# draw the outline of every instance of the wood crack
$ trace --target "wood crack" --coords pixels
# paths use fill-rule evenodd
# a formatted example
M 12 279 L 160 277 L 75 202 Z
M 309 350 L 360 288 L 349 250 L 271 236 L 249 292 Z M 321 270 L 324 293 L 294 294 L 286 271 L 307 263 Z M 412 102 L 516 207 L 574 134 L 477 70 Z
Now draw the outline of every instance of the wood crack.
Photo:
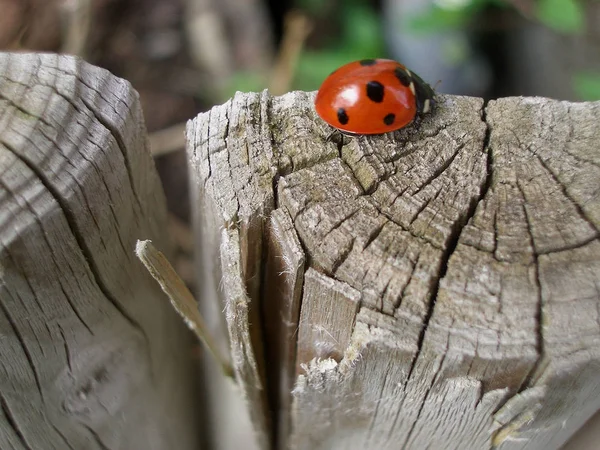
M 392 165 L 392 171 L 387 172 L 370 187 L 365 193 L 371 195 L 377 191 L 382 184 L 390 179 L 397 174 L 397 167 Z M 418 147 L 415 146 L 407 151 L 402 152 L 402 151 L 395 154 L 390 158 L 382 159 L 383 162 L 387 164 L 392 164 L 416 152 Z M 364 154 L 357 160 L 355 164 L 358 164 L 364 157 L 369 156 L 373 156 L 374 152 L 369 154 Z M 408 189 L 408 187 L 400 192 L 400 196 L 403 193 Z M 393 202 L 389 203 L 392 204 Z
M 385 390 L 387 384 L 391 369 L 391 365 L 394 362 L 390 362 L 386 367 L 384 376 L 380 388 L 376 404 L 375 409 L 373 413 L 367 434 L 367 441 L 371 440 L 374 430 L 374 426 L 377 420 L 379 413 L 380 404 L 383 399 L 383 394 Z
M 143 448 L 175 442 L 183 449 L 196 448 L 200 440 L 193 422 L 199 409 L 191 400 L 198 385 L 190 359 L 172 349 L 186 349 L 190 340 L 181 322 L 170 312 L 162 291 L 141 267 L 128 243 L 146 233 L 168 251 L 164 196 L 147 147 L 147 138 L 137 95 L 128 83 L 73 56 L 32 53 L 0 54 L 0 198 L 0 235 L 0 315 L 3 325 L 3 355 L 0 362 L 0 447 L 10 449 L 54 448 L 72 450 L 83 447 L 111 449 L 133 440 Z M 148 425 L 155 429 L 148 436 Z M 178 386 L 176 393 L 168 386 Z M 6 75 L 19 81 L 8 81 Z
M 151 357 L 149 349 L 149 338 L 146 332 L 136 319 L 134 319 L 124 307 L 110 291 L 101 276 L 93 254 L 89 248 L 83 234 L 79 229 L 77 222 L 70 207 L 46 177 L 44 173 L 31 161 L 26 157 L 4 142 L 2 144 L 31 170 L 42 184 L 47 191 L 57 203 L 62 211 L 69 228 L 90 268 L 90 271 L 98 287 L 103 294 L 127 321 L 130 325 L 142 335 L 144 339 L 149 361 Z M 153 364 L 150 364 L 151 369 Z
M 102 440 L 96 431 L 88 425 L 87 424 L 83 424 L 84 428 L 89 432 L 97 446 L 102 450 L 112 450 L 111 448 L 105 445 L 102 441 Z
M 425 187 L 429 185 L 436 179 L 444 173 L 452 164 L 460 152 L 464 149 L 466 145 L 472 141 L 467 141 L 469 142 L 464 142 L 459 145 L 454 153 L 438 168 L 434 172 L 431 176 L 426 179 L 419 185 L 415 188 L 417 189 L 411 195 L 416 195 Z
M 131 166 L 131 162 L 128 156 L 126 149 L 127 147 L 119 131 L 103 117 L 96 112 L 83 95 L 78 96 L 78 97 L 92 115 L 111 135 L 115 140 L 122 155 L 132 193 L 139 207 L 143 210 L 142 206 L 142 202 L 137 191 L 134 181 L 133 170 Z M 86 83 L 82 78 L 74 74 L 66 73 L 70 76 L 73 76 L 78 82 L 96 94 L 109 105 L 113 107 L 113 111 L 118 114 L 114 107 L 113 103 L 104 97 L 102 93 Z M 48 86 L 57 92 L 57 94 L 63 96 L 52 86 Z M 61 70 L 57 67 L 57 71 L 61 72 Z M 120 98 L 119 101 L 123 102 Z
M 19 439 L 24 448 L 28 450 L 34 450 L 28 443 L 18 423 L 16 418 L 12 412 L 5 397 L 3 396 L 0 390 L 0 406 L 6 418 L 8 423 L 15 433 Z
M 373 232 L 369 234 L 368 238 L 363 246 L 363 250 L 367 249 L 380 235 L 387 222 L 383 222 L 381 225 L 376 228 Z
M 591 243 L 599 239 L 600 238 L 600 234 L 597 233 L 587 238 L 579 241 L 580 242 L 574 243 L 569 245 L 557 246 L 551 250 L 542 250 L 537 252 L 538 256 L 555 254 L 560 253 L 566 251 L 577 250 L 585 247 Z
M 97 166 L 97 164 L 82 153 L 80 153 L 81 157 L 87 161 L 94 170 L 98 177 L 102 182 L 111 201 L 110 201 L 108 205 L 114 219 L 113 223 L 118 223 L 117 216 L 113 204 L 115 200 L 112 198 L 111 191 L 106 183 L 106 179 L 101 173 Z M 101 229 L 100 225 L 95 214 L 92 213 L 92 209 L 89 202 L 88 197 L 77 181 L 78 180 L 74 179 L 75 184 L 80 188 L 81 196 L 85 205 L 90 213 L 88 216 L 92 219 L 97 229 Z M 119 243 L 124 254 L 128 254 L 129 252 L 123 240 L 119 229 L 117 228 L 114 235 L 116 236 Z M 50 138 L 42 128 L 38 128 L 38 131 L 45 137 L 47 141 L 53 144 L 56 148 L 60 148 L 59 144 L 54 139 Z M 103 234 L 99 234 L 100 241 L 105 249 L 108 249 Z M 23 136 L 33 147 L 38 148 L 35 142 L 31 140 L 29 136 Z M 88 142 L 94 146 L 100 151 L 102 150 L 96 143 L 88 139 Z M 70 162 L 67 158 L 67 163 L 74 169 L 78 169 Z M 133 210 L 137 213 L 137 210 Z
M 208 145 L 208 141 L 212 138 L 210 138 L 211 134 L 210 135 L 211 127 L 211 117 L 213 112 L 212 110 L 208 112 L 208 118 L 206 121 L 207 132 L 206 130 L 207 142 L 205 143 L 206 147 L 206 152 L 205 152 L 208 171 L 204 180 L 204 188 L 205 190 L 207 185 L 211 180 L 212 172 L 211 157 L 210 150 Z M 194 144 L 194 154 L 200 146 Z M 202 156 L 199 157 L 202 158 Z
M 410 276 L 407 279 L 406 284 L 402 288 L 400 293 L 393 303 L 394 311 L 396 311 L 401 307 L 406 291 L 411 283 L 412 280 L 415 273 L 416 268 L 417 268 L 420 256 L 420 253 L 412 267 Z M 382 302 L 383 304 L 383 299 Z
M 35 366 L 34 362 L 34 358 L 31 353 L 24 337 L 16 323 L 14 319 L 9 312 L 9 309 L 0 297 L 0 307 L 5 315 L 14 334 L 17 338 L 26 358 L 31 369 L 34 380 L 41 399 L 43 405 L 44 401 L 44 397 L 41 383 L 38 372 Z
M 540 156 L 540 155 L 534 152 L 527 148 L 537 159 L 553 180 L 561 189 L 562 194 L 569 200 L 576 210 L 580 218 L 585 221 L 588 225 L 594 229 L 595 233 L 595 238 L 600 237 L 600 232 L 597 227 L 592 220 L 587 215 L 580 205 L 571 197 L 567 190 L 565 185 L 561 182 L 557 176 Z
M 128 159 L 125 150 L 124 152 L 125 145 L 121 138 L 119 133 L 108 124 L 103 121 L 81 95 L 79 98 L 89 112 L 110 134 L 115 140 L 123 156 L 129 179 L 129 184 L 135 197 L 138 201 L 138 205 L 141 205 L 135 189 Z M 105 187 L 107 194 L 111 199 L 108 205 L 113 217 L 117 218 L 113 206 L 114 200 L 111 195 L 111 191 L 106 183 L 106 179 L 101 174 L 96 162 L 92 159 L 87 157 L 82 151 L 78 154 L 92 166 Z M 38 85 L 44 86 L 63 99 L 79 114 L 83 115 L 84 113 L 76 102 L 56 89 L 55 85 L 44 83 L 38 79 Z M 50 137 L 42 127 L 36 128 L 46 139 L 46 141 L 51 143 L 57 148 L 61 148 L 59 144 L 54 139 Z M 125 254 L 129 254 L 130 250 L 126 248 L 118 229 L 116 235 Z M 42 116 L 34 116 L 49 128 L 55 128 L 48 122 Z M 100 151 L 103 150 L 97 143 L 89 139 L 89 135 L 85 135 L 86 140 Z M 90 89 L 93 89 L 73 74 L 68 74 Z M 82 191 L 82 197 L 90 210 L 87 197 Z M 37 147 L 35 142 L 31 140 L 29 136 L 22 136 L 26 139 L 33 145 Z M 75 169 L 77 169 L 67 157 L 65 161 Z M 109 103 L 98 91 L 92 90 L 100 95 L 107 103 Z M 97 224 L 95 216 L 90 214 L 91 218 Z M 83 127 L 87 126 L 78 121 L 76 122 Z M 138 210 L 134 208 L 134 213 L 138 214 Z M 74 145 L 76 145 L 74 141 L 69 141 Z M 101 234 L 100 239 L 104 238 Z M 66 130 L 63 130 L 67 136 Z M 60 72 L 60 69 L 56 69 Z
M 312 291 L 304 286 L 301 313 L 315 315 L 314 319 L 301 320 L 297 334 L 307 333 L 308 360 L 335 350 L 335 358 L 306 365 L 293 394 L 291 448 L 336 447 L 343 448 L 489 448 L 495 411 L 507 398 L 543 372 L 544 380 L 568 380 L 569 386 L 555 389 L 562 395 L 573 391 L 580 398 L 590 391 L 592 380 L 574 384 L 572 374 L 553 370 L 565 360 L 552 360 L 553 366 L 542 367 L 543 351 L 554 354 L 554 340 L 540 349 L 541 333 L 554 333 L 558 327 L 578 327 L 567 313 L 588 312 L 582 330 L 577 363 L 589 368 L 598 361 L 590 344 L 596 318 L 590 284 L 596 281 L 593 234 L 530 154 L 514 147 L 511 129 L 525 140 L 547 138 L 541 145 L 564 142 L 564 104 L 547 100 L 517 98 L 496 100 L 482 107 L 482 100 L 439 95 L 439 106 L 419 136 L 360 137 L 348 147 L 337 142 L 337 151 L 319 135 L 319 123 L 312 113 L 312 98 L 304 93 L 291 93 L 273 100 L 273 118 L 261 113 L 257 122 L 247 116 L 257 117 L 256 105 L 265 108 L 270 98 L 238 93 L 231 104 L 215 108 L 220 120 L 227 108 L 235 131 L 227 143 L 234 166 L 243 155 L 243 140 L 250 142 L 251 157 L 256 142 L 275 147 L 276 175 L 270 178 L 261 167 L 242 167 L 267 179 L 260 189 L 274 192 L 276 208 L 294 212 L 293 227 L 298 235 L 312 274 L 324 279 L 323 285 Z M 568 157 L 566 163 L 545 159 L 587 213 L 596 220 L 593 185 L 584 184 L 571 169 L 578 164 Z M 584 230 L 589 246 L 571 263 L 567 254 L 547 259 L 554 279 L 547 279 L 546 261 L 540 254 L 542 244 L 553 244 L 551 233 L 558 229 L 558 244 L 573 244 L 580 236 L 578 227 Z M 544 418 L 521 430 L 528 439 L 537 432 L 547 441 L 557 420 Z M 550 329 L 541 330 L 541 285 L 563 297 L 543 311 Z M 579 123 L 574 122 L 572 151 L 587 155 L 593 129 L 578 140 Z M 561 410 L 559 395 L 538 394 L 563 419 L 568 411 Z M 574 216 L 563 224 L 574 227 L 561 232 L 554 201 Z M 237 190 L 242 208 L 264 200 L 260 195 L 248 196 L 242 187 Z M 220 154 L 218 168 L 225 183 L 241 169 L 226 167 Z M 537 258 L 533 267 L 528 240 L 538 239 Z M 528 196 L 526 219 L 516 182 Z M 570 276 L 581 286 L 571 289 L 561 278 Z M 213 134 L 225 126 L 212 115 Z M 450 124 L 446 130 L 434 137 L 421 136 Z M 205 133 L 205 114 L 194 124 Z M 566 301 L 581 291 L 586 301 Z M 518 399 L 527 409 L 530 399 L 522 394 Z M 263 406 L 252 399 L 250 414 Z M 200 193 L 207 197 L 223 193 L 210 190 Z M 586 175 L 594 175 L 593 166 L 585 165 Z M 395 300 L 402 304 L 399 311 L 391 306 Z M 419 152 L 402 160 L 412 148 Z M 544 183 L 552 184 L 552 192 L 546 192 Z M 553 118 L 546 106 L 558 112 Z M 566 344 L 557 351 L 572 350 Z M 591 405 L 576 399 L 573 403 Z
M 52 428 L 64 443 L 70 450 L 78 450 L 70 444 L 70 443 L 66 437 L 62 432 L 55 424 L 51 422 L 50 424 Z
M 527 209 L 526 197 L 522 188 L 518 182 L 517 187 L 521 195 L 523 203 L 522 206 L 527 226 L 529 237 L 529 243 L 532 249 L 532 253 L 534 273 L 534 280 L 537 291 L 537 308 L 535 320 L 536 324 L 535 330 L 536 334 L 536 350 L 538 355 L 536 360 L 528 374 L 523 381 L 517 393 L 519 393 L 531 386 L 535 382 L 534 378 L 537 374 L 545 359 L 543 329 L 542 325 L 543 321 L 543 306 L 542 291 L 540 279 L 538 254 L 535 245 L 532 226 Z
M 402 224 L 398 222 L 386 212 L 381 210 L 379 205 L 373 204 L 378 213 L 385 217 L 389 222 L 399 227 L 403 231 L 407 232 L 410 236 L 416 239 L 423 240 L 434 248 L 438 250 L 443 250 L 443 248 L 429 237 L 415 234 L 413 230 L 405 228 Z
M 566 145 L 564 146 L 563 151 L 567 154 L 573 158 L 578 162 L 582 163 L 587 163 L 593 165 L 598 168 L 600 168 L 600 164 L 597 162 L 591 159 L 584 158 L 571 152 L 570 149 L 571 145 L 575 142 L 575 131 L 573 123 L 573 120 L 568 120 L 568 125 L 569 129 L 568 134 L 565 140 Z M 567 117 L 571 117 L 572 112 L 572 108 L 569 104 L 567 107 L 566 114 Z
M 34 118 L 38 120 L 47 126 L 51 128 L 51 125 L 45 118 L 40 115 L 33 114 L 33 113 L 28 111 L 10 99 L 4 96 L 0 90 L 0 99 L 8 103 L 12 107 L 18 111 L 22 114 L 26 116 Z
M 58 284 L 60 289 L 76 317 L 88 331 L 92 335 L 94 334 L 79 311 L 75 306 L 70 296 L 68 296 L 63 284 L 62 280 L 58 277 Z M 36 293 L 37 292 L 26 277 L 24 279 L 40 311 L 43 313 L 44 309 Z M 39 229 L 43 231 L 43 225 L 38 216 L 34 214 L 30 204 L 26 199 L 22 199 L 29 207 L 32 214 L 35 218 L 35 220 L 38 225 Z M 42 233 L 44 241 L 52 253 L 53 259 L 55 256 L 46 234 Z M 7 249 L 7 255 L 16 267 L 15 261 L 9 249 Z M 8 191 L 8 189 L 0 179 L 0 185 Z M 17 195 L 13 193 L 13 195 Z
M 341 149 L 340 151 L 339 158 L 343 168 L 344 166 L 347 170 L 347 171 L 352 178 L 354 182 L 354 183 L 362 192 L 361 196 L 362 195 L 367 195 L 366 192 L 358 178 L 354 172 L 351 166 L 346 162 L 342 156 Z
M 71 357 L 71 352 L 69 349 L 68 342 L 65 335 L 63 328 L 60 323 L 57 323 L 57 326 L 61 335 L 61 337 L 63 341 L 63 348 L 65 353 L 65 357 L 67 365 L 68 370 L 68 374 L 72 382 L 73 380 L 74 382 L 73 373 L 73 367 Z
M 435 278 L 428 301 L 428 309 L 424 319 L 417 345 L 418 349 L 413 362 L 409 371 L 409 379 L 412 374 L 416 362 L 420 354 L 428 325 L 434 310 L 435 302 L 439 292 L 440 283 L 447 273 L 449 261 L 455 250 L 458 244 L 461 232 L 465 224 L 469 223 L 473 216 L 480 201 L 485 198 L 492 182 L 493 157 L 491 148 L 489 146 L 489 135 L 491 131 L 488 124 L 486 131 L 486 137 L 484 142 L 488 157 L 487 162 L 487 172 L 486 179 L 478 197 L 473 200 L 466 214 L 455 222 L 447 246 L 443 251 L 441 258 L 439 276 Z M 485 114 L 482 119 L 485 121 Z
M 83 317 L 79 311 L 75 306 L 72 300 L 66 291 L 63 285 L 62 279 L 58 277 L 58 282 L 60 289 L 75 315 L 92 336 L 94 335 L 93 331 L 83 318 Z M 38 216 L 33 211 L 33 209 L 27 199 L 20 197 L 28 206 L 40 230 L 43 230 L 43 225 Z M 43 309 L 35 290 L 31 285 L 28 279 L 24 277 L 24 280 L 27 284 L 41 312 Z M 46 233 L 42 233 L 43 239 L 47 246 L 51 251 L 53 259 L 56 256 L 48 239 Z M 0 185 L 8 192 L 10 191 L 0 178 Z M 7 251 L 7 256 L 12 260 L 15 265 L 14 259 L 9 251 Z M 16 198 L 18 194 L 12 193 Z M 72 271 L 71 266 L 67 267 Z
M 350 243 L 339 256 L 334 262 L 332 266 L 332 275 L 336 275 L 338 269 L 346 260 L 352 251 L 354 247 L 356 241 L 356 237 L 352 237 L 352 239 Z
M 433 197 L 429 198 L 426 199 L 417 209 L 414 215 L 410 219 L 409 223 L 409 227 L 411 227 L 414 223 L 425 210 L 433 200 L 434 202 L 438 197 L 440 193 L 440 190 L 438 190 Z M 434 214 L 437 214 L 437 211 L 435 211 Z
M 411 381 L 416 365 L 420 358 L 427 329 L 433 313 L 440 286 L 441 281 L 445 276 L 448 270 L 449 261 L 457 247 L 462 229 L 471 220 L 474 215 L 478 205 L 486 196 L 492 182 L 493 170 L 493 157 L 492 150 L 489 144 L 491 132 L 491 127 L 487 121 L 485 107 L 485 105 L 480 112 L 482 121 L 486 124 L 486 131 L 483 143 L 483 149 L 487 152 L 486 178 L 478 197 L 472 200 L 467 212 L 463 217 L 458 219 L 455 223 L 452 230 L 447 247 L 443 249 L 440 264 L 439 276 L 434 279 L 428 302 L 428 306 L 419 335 L 417 343 L 417 349 L 411 363 L 406 381 L 406 386 Z M 421 413 L 431 389 L 439 373 L 434 376 L 434 380 L 421 403 L 417 417 L 411 426 L 411 428 L 401 448 L 404 448 L 408 442 Z M 441 367 L 447 352 L 446 348 L 439 367 Z
M 431 392 L 433 387 L 437 381 L 440 375 L 439 369 L 441 369 L 445 360 L 447 354 L 447 350 L 443 355 L 439 364 L 438 369 L 434 376 L 433 375 L 432 380 L 422 400 L 418 411 L 414 421 L 411 426 L 402 444 L 399 448 L 404 449 L 408 445 L 423 411 L 425 405 Z M 415 356 L 415 361 L 417 358 Z

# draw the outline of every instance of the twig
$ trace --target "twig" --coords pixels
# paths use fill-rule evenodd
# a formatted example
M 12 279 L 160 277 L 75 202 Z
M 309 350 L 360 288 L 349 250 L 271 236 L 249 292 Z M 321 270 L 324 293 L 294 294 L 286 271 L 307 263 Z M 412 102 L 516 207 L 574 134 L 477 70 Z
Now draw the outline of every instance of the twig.
M 90 29 L 92 10 L 92 0 L 65 0 L 62 5 L 63 15 L 63 42 L 61 52 L 80 56 L 84 57 L 88 37 Z
M 210 75 L 204 88 L 208 90 L 209 94 L 217 95 L 222 87 L 222 82 L 230 78 L 233 68 L 233 51 L 231 47 L 228 34 L 226 29 L 225 20 L 219 10 L 217 3 L 213 1 L 197 0 L 189 0 L 184 2 L 185 10 L 183 17 L 189 48 L 189 53 L 196 67 L 201 68 Z
M 193 296 L 164 255 L 153 246 L 150 240 L 141 241 L 137 240 L 136 251 L 137 256 L 170 299 L 171 304 L 184 320 L 186 324 L 206 346 L 220 365 L 225 376 L 234 379 L 234 374 L 231 364 L 221 355 L 206 326 L 203 318 L 198 310 L 196 302 Z
M 186 123 L 182 122 L 172 126 L 149 134 L 150 148 L 151 154 L 155 157 L 174 152 L 181 149 L 185 148 L 185 131 Z
M 305 15 L 296 11 L 287 14 L 285 20 L 284 35 L 281 42 L 279 52 L 271 76 L 269 90 L 272 95 L 282 95 L 288 91 L 295 72 L 296 65 L 303 48 L 305 41 L 312 29 L 312 25 Z

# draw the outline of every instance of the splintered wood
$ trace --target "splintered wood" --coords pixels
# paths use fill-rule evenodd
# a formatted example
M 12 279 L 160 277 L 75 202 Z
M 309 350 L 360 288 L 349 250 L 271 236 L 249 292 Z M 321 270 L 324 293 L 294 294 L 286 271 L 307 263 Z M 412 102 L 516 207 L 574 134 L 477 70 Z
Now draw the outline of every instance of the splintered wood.
M 71 56 L 0 53 L 0 449 L 84 449 L 88 448 L 167 449 L 197 449 L 199 445 L 196 392 L 190 337 L 165 300 L 163 294 L 134 255 L 137 238 L 150 238 L 165 249 L 166 207 L 160 183 L 147 147 L 146 135 L 137 94 L 127 82 Z
M 295 92 L 277 98 L 265 93 L 242 94 L 198 117 L 188 127 L 188 149 L 199 220 L 196 232 L 202 251 L 215 256 L 204 272 L 204 283 L 221 285 L 220 308 L 225 309 L 235 368 L 262 448 L 323 449 L 558 449 L 600 406 L 600 197 L 600 103 L 577 104 L 534 98 L 504 98 L 484 106 L 481 99 L 439 96 L 437 110 L 419 126 L 380 136 L 359 136 L 337 143 L 326 139 L 331 130 L 313 113 L 313 94 Z

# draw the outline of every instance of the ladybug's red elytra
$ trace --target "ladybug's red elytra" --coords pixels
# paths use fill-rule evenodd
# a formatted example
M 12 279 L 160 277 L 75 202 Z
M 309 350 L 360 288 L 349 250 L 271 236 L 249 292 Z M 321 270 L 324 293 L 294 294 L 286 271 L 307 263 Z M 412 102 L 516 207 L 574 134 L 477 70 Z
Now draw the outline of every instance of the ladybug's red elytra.
M 315 101 L 315 109 L 319 116 L 330 125 L 346 133 L 353 134 L 382 134 L 403 128 L 412 122 L 417 116 L 429 113 L 434 105 L 434 90 L 418 76 L 396 61 L 384 59 L 365 59 L 347 64 L 339 68 L 327 77 L 319 89 Z

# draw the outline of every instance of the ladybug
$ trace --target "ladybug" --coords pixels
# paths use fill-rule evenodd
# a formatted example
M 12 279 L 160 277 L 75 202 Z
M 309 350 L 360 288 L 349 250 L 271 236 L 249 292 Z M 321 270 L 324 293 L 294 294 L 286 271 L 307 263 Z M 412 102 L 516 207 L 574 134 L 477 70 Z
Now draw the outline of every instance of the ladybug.
M 349 63 L 339 68 L 327 77 L 318 91 L 315 101 L 316 112 L 325 122 L 347 134 L 380 134 L 400 129 L 414 121 L 417 117 L 430 112 L 434 105 L 434 90 L 418 76 L 396 61 L 384 59 L 366 59 Z

